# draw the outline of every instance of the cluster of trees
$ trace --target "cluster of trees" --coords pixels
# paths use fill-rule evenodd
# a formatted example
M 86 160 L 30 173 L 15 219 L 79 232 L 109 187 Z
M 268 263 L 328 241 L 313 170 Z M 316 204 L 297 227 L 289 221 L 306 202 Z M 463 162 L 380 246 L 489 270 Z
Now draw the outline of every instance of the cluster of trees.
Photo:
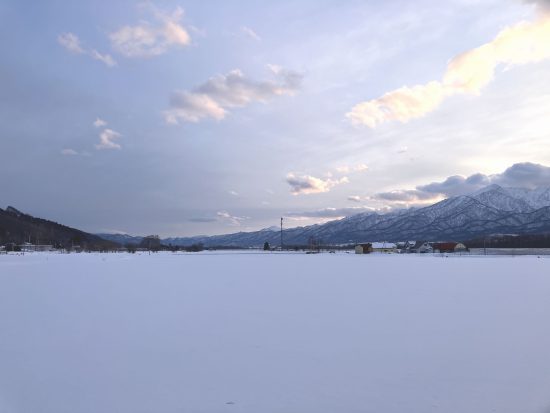
M 492 235 L 486 237 L 473 239 L 463 243 L 469 248 L 550 248 L 550 234 L 546 233 L 547 234 L 524 234 L 518 235 L 514 234 Z
M 177 252 L 178 251 L 195 252 L 199 252 L 204 250 L 203 244 L 199 243 L 188 246 L 175 246 L 170 244 L 166 245 L 161 244 L 159 239 L 159 243 L 149 243 L 147 242 L 143 243 L 143 241 L 139 244 L 134 244 L 130 243 L 125 245 L 126 250 L 131 253 L 134 253 L 139 250 L 145 250 L 154 252 L 165 251 Z

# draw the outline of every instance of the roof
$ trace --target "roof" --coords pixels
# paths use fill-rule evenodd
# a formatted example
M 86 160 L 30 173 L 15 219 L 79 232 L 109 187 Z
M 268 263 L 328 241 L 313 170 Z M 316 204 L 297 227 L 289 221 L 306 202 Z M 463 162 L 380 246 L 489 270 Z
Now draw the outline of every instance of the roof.
M 433 246 L 434 249 L 445 250 L 454 250 L 454 248 L 459 244 L 455 242 L 442 242 L 440 243 L 434 243 Z
M 372 245 L 373 249 L 391 249 L 396 248 L 396 244 L 388 242 L 373 242 Z

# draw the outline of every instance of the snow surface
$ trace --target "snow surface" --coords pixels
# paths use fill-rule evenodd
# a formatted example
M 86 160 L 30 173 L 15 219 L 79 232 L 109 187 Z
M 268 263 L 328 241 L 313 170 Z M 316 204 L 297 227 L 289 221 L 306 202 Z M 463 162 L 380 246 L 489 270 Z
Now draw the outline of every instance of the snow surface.
M 0 255 L 0 413 L 139 413 L 143 412 L 236 413 L 549 413 L 550 407 L 550 259 L 533 257 L 438 257 L 421 255 L 289 254 L 266 253 L 132 254 L 36 254 Z

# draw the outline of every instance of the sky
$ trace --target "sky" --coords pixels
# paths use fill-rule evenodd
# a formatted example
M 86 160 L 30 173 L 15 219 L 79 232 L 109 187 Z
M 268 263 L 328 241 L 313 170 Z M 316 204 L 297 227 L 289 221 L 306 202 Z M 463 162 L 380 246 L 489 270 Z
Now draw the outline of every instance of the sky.
M 287 227 L 313 224 L 356 213 L 430 204 L 447 197 L 467 193 L 493 183 L 531 188 L 550 184 L 550 0 L 354 1 L 311 0 L 265 2 L 241 1 L 54 1 L 3 0 L 0 4 L 1 65 L 0 77 L 0 207 L 13 206 L 25 212 L 91 232 L 117 232 L 138 235 L 184 236 L 249 231 L 277 225 L 282 215 Z

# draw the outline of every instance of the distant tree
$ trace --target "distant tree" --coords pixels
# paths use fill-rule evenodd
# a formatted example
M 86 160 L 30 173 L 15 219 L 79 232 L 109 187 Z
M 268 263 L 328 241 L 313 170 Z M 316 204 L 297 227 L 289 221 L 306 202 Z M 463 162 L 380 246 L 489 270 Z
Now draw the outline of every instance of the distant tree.
M 263 250 L 266 251 L 270 250 L 270 246 L 268 242 L 267 241 L 264 243 Z
M 126 248 L 129 253 L 135 253 L 137 248 L 137 245 L 134 243 L 128 243 L 127 245 L 126 243 Z
M 198 252 L 203 251 L 204 247 L 202 243 L 196 243 L 198 244 L 193 244 L 185 249 L 186 251 L 191 252 Z
M 159 251 L 161 248 L 161 244 L 160 237 L 157 235 L 151 235 L 143 238 L 139 245 L 141 248 L 145 248 L 151 251 Z

